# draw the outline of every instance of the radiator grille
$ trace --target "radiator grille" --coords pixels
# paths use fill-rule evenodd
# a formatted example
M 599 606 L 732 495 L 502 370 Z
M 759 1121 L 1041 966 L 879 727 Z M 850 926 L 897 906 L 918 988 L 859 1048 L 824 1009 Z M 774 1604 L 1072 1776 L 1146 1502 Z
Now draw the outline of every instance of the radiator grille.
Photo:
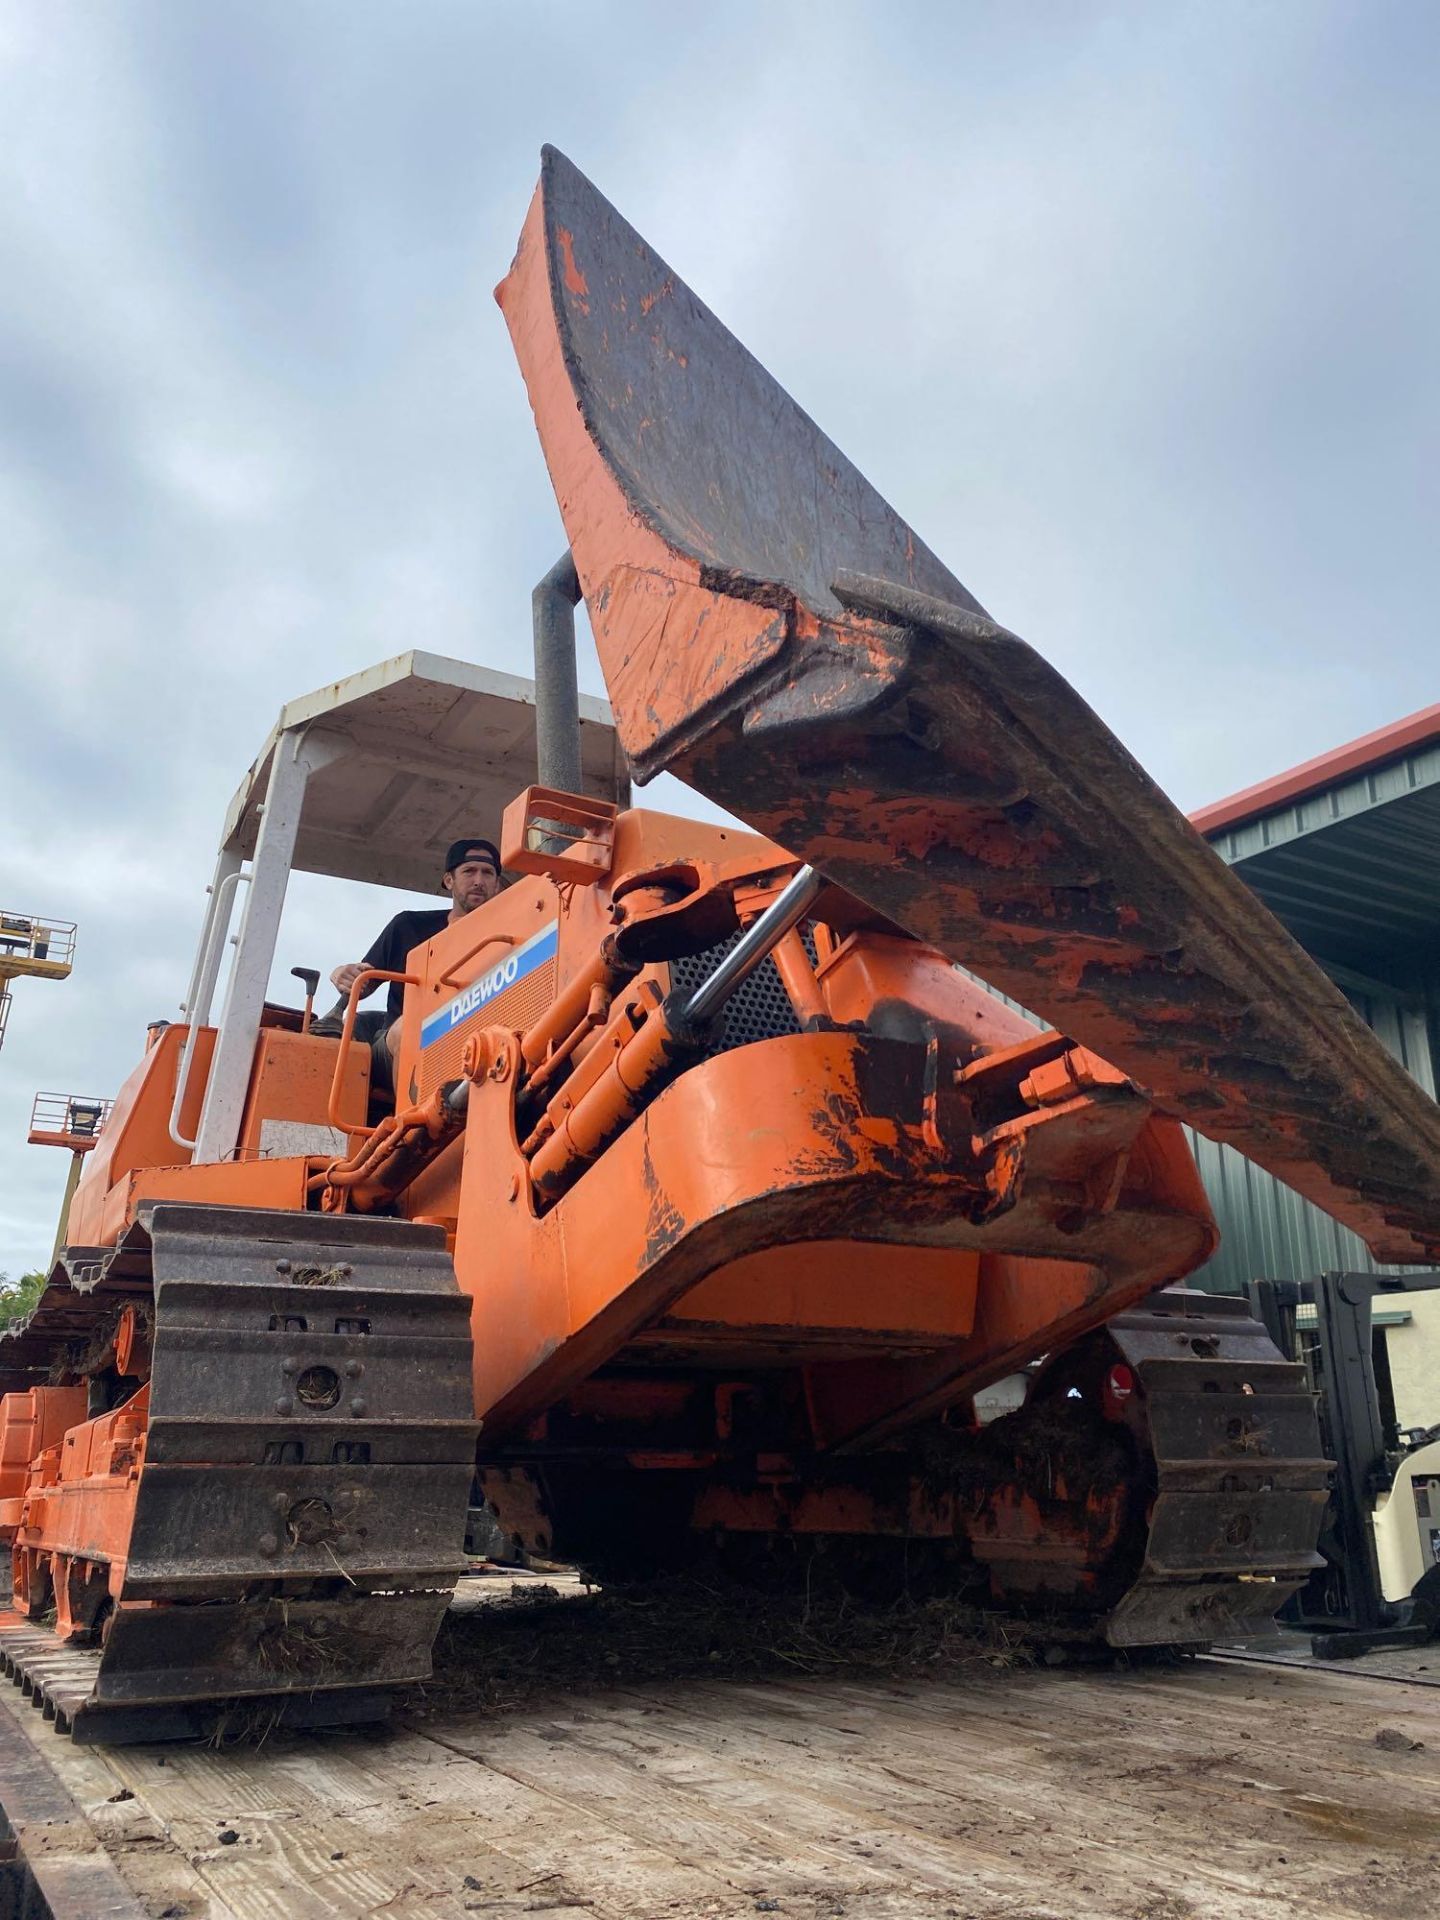
M 799 1033 L 800 1028 L 772 957 L 767 956 L 730 998 L 718 1018 L 708 1054 L 717 1055 L 760 1040 Z M 738 932 L 701 953 L 670 962 L 671 989 L 689 993 L 699 986 L 741 937 Z M 813 966 L 817 954 L 808 925 L 801 934 Z

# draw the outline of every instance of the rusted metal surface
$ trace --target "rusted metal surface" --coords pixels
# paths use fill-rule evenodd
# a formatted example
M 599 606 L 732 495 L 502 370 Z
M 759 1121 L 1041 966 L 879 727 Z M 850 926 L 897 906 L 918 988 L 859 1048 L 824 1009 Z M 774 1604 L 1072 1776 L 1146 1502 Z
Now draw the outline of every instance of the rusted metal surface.
M 1240 1301 L 1175 1290 L 1112 1322 L 1105 1335 L 1134 1379 L 1133 1399 L 1116 1411 L 1137 1421 L 1155 1476 L 1143 1562 L 1138 1577 L 1107 1618 L 1107 1636 L 1114 1645 L 1136 1645 L 1264 1631 L 1279 1607 L 1320 1562 L 1314 1547 L 1327 1499 L 1330 1463 L 1323 1456 L 1313 1397 L 1303 1367 L 1286 1361 Z
M 772 1355 L 818 1365 L 805 1392 L 830 1446 L 870 1444 L 1147 1293 L 1209 1257 L 1215 1233 L 1179 1129 L 1103 1062 L 1069 1072 L 1085 1051 L 1022 1023 L 919 942 L 900 937 L 868 909 L 828 885 L 812 904 L 788 988 L 772 956 L 744 980 L 692 1044 L 673 1046 L 655 1010 L 683 1001 L 724 962 L 724 949 L 782 893 L 796 863 L 748 833 L 630 812 L 615 820 L 611 870 L 582 888 L 528 876 L 484 909 L 491 937 L 547 941 L 555 971 L 544 1013 L 521 1024 L 493 998 L 463 997 L 446 1039 L 470 1077 L 464 1153 L 439 1162 L 423 1195 L 406 1189 L 405 1206 L 455 1222 L 456 1274 L 474 1303 L 475 1404 L 487 1448 L 500 1445 L 659 1323 L 683 1294 L 738 1263 L 763 1254 L 770 1312 L 748 1298 L 733 1327 L 724 1312 L 705 1318 L 706 1365 L 723 1364 L 727 1342 L 753 1357 L 752 1330 Z M 934 1280 L 906 1250 L 950 1251 L 956 1288 L 973 1285 L 976 1254 L 991 1262 L 974 1339 L 914 1342 Z M 813 1292 L 817 1241 L 895 1247 L 893 1314 L 863 1272 L 825 1304 Z M 417 962 L 422 1009 L 455 1001 L 444 936 Z M 414 1021 L 401 1044 L 399 1084 L 424 1070 Z M 669 1351 L 688 1344 L 682 1324 L 663 1330 Z
M 605 1152 L 608 1179 L 581 1178 L 537 1225 L 514 1205 L 486 1207 L 476 1260 L 486 1257 L 483 1336 L 476 1341 L 477 1404 L 493 1437 L 544 1411 L 708 1275 L 762 1249 L 788 1249 L 788 1268 L 803 1275 L 813 1242 L 839 1236 L 980 1251 L 995 1247 L 982 1316 L 973 1336 L 921 1361 L 819 1368 L 811 1400 L 828 1444 L 877 1439 L 954 1398 L 971 1376 L 978 1385 L 1197 1265 L 1213 1242 L 1213 1228 L 1183 1147 L 1133 1092 L 1017 1116 L 977 1135 L 957 1117 L 954 1132 L 926 1141 L 925 1053 L 905 1043 L 831 1032 L 787 1037 L 721 1054 L 681 1075 Z M 1079 1223 L 1068 1217 L 1089 1173 L 1124 1148 L 1130 1173 L 1109 1209 Z M 509 1112 L 486 1089 L 472 1112 L 471 1148 L 504 1165 Z M 716 1130 L 714 1114 L 763 1113 L 764 1125 Z M 461 1245 L 482 1226 L 462 1194 Z
M 1261 1630 L 1320 1560 L 1313 1548 L 1327 1494 L 1328 1469 L 1303 1368 L 1287 1363 L 1239 1301 L 1168 1289 L 1062 1355 L 1038 1378 L 1026 1407 L 975 1435 L 946 1433 L 926 1483 L 933 1501 L 947 1484 L 953 1488 L 955 1529 L 990 1575 L 994 1597 L 1020 1609 L 1058 1607 L 1089 1616 L 1112 1645 L 1194 1644 Z
M 667 768 L 1126 1072 L 1169 1113 L 1238 1148 L 1359 1232 L 1379 1257 L 1400 1263 L 1440 1257 L 1440 1110 L 1395 1064 L 1322 973 L 1227 869 L 1066 682 L 1030 647 L 996 623 L 791 399 L 564 157 L 547 148 L 540 186 L 500 298 L 531 398 L 626 752 L 642 780 Z
M 18 1612 L 0 1610 L 0 1671 L 40 1715 L 77 1744 L 114 1746 L 208 1737 L 215 1733 L 217 1718 L 236 1704 L 228 1697 L 133 1704 L 99 1702 L 96 1691 L 102 1655 L 98 1649 L 58 1644 L 53 1633 Z M 279 1727 L 311 1729 L 352 1725 L 383 1719 L 389 1712 L 391 1691 L 382 1686 L 350 1688 L 266 1696 L 262 1723 Z
M 1285 1362 L 1240 1302 L 1169 1288 L 1069 1348 L 1040 1375 L 1024 1408 L 985 1427 L 934 1424 L 912 1428 L 903 1444 L 861 1456 L 771 1456 L 759 1474 L 721 1445 L 709 1461 L 675 1452 L 654 1464 L 692 1472 L 688 1525 L 711 1540 L 769 1534 L 786 1554 L 798 1538 L 894 1543 L 894 1566 L 913 1548 L 950 1546 L 950 1582 L 979 1581 L 995 1602 L 1042 1619 L 1057 1615 L 1115 1646 L 1198 1644 L 1258 1631 L 1318 1563 L 1314 1542 L 1326 1496 L 1328 1464 L 1321 1453 L 1315 1412 L 1302 1369 Z M 586 1486 L 592 1514 L 603 1503 L 603 1475 L 592 1475 Z

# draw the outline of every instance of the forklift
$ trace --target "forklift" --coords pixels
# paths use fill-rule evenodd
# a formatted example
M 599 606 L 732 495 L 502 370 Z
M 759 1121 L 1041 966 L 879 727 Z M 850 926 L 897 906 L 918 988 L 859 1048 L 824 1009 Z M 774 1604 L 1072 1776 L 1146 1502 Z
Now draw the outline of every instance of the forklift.
M 1303 1280 L 1252 1279 L 1248 1289 L 1252 1311 L 1287 1358 L 1305 1362 L 1317 1400 L 1322 1446 L 1333 1463 L 1332 1488 L 1318 1545 L 1324 1561 L 1285 1605 L 1280 1621 L 1311 1632 L 1313 1654 L 1320 1659 L 1352 1659 L 1377 1651 L 1423 1645 L 1440 1636 L 1440 1425 L 1402 1429 L 1398 1418 L 1385 1332 L 1374 1320 L 1374 1301 L 1440 1288 L 1440 1269 L 1394 1273 L 1331 1271 Z M 1314 1327 L 1302 1323 L 1305 1308 L 1314 1308 Z

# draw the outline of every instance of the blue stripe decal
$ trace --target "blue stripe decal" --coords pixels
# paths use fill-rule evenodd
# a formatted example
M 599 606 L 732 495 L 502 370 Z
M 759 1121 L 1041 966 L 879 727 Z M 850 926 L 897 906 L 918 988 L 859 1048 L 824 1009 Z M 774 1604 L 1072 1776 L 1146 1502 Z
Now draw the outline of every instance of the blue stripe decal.
M 558 920 L 550 923 L 521 945 L 513 949 L 497 964 L 424 1020 L 421 1029 L 421 1050 L 447 1037 L 460 1024 L 503 992 L 555 957 L 558 949 Z

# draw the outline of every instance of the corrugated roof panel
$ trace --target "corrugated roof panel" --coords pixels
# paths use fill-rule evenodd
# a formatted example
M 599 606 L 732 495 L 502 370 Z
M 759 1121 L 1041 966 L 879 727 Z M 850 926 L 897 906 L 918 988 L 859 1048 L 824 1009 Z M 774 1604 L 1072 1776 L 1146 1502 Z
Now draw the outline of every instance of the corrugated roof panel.
M 1199 810 L 1190 816 L 1198 831 L 1211 837 L 1238 825 L 1275 812 L 1297 799 L 1341 786 L 1353 777 L 1387 767 L 1440 741 L 1440 703 L 1410 715 Z
M 1228 863 L 1234 864 L 1267 850 L 1359 816 L 1418 792 L 1440 787 L 1440 743 L 1435 743 L 1385 765 L 1354 775 L 1295 802 L 1206 835 Z
M 1285 810 L 1282 814 L 1215 837 L 1213 845 L 1304 946 L 1320 955 L 1348 962 L 1416 961 L 1431 951 L 1440 965 L 1440 752 L 1414 757 L 1434 764 L 1434 779 L 1327 819 L 1319 817 L 1327 796 Z

